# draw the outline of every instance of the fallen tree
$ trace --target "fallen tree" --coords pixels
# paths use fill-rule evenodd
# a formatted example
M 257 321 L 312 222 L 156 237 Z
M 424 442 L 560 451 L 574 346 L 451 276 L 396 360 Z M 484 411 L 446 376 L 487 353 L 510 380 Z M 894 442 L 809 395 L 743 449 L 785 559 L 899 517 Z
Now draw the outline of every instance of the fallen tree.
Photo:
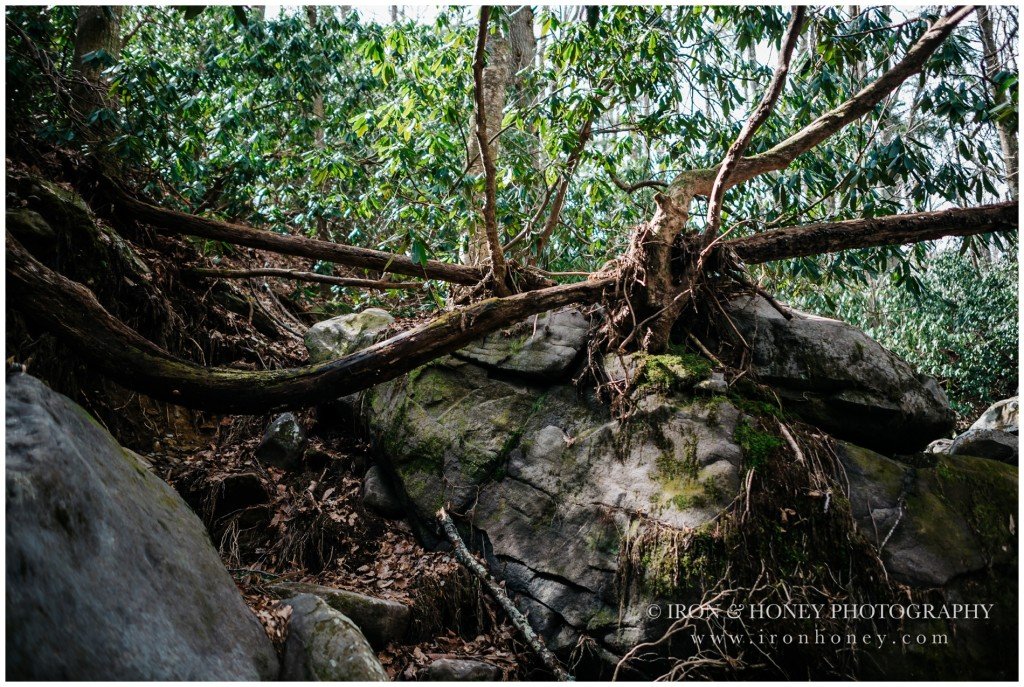
M 867 112 L 909 77 L 920 72 L 926 60 L 973 8 L 956 8 L 931 24 L 900 62 L 850 99 L 767 152 L 750 157 L 741 157 L 754 132 L 769 117 L 785 81 L 793 48 L 802 25 L 803 11 L 793 11 L 775 74 L 763 100 L 718 168 L 684 173 L 656 198 L 658 208 L 652 220 L 635 231 L 628 253 L 582 283 L 558 287 L 539 271 L 493 257 L 490 268 L 427 260 L 421 264 L 406 256 L 298 236 L 289 236 L 158 207 L 133 195 L 113 179 L 98 173 L 101 193 L 110 200 L 118 220 L 144 223 L 162 233 L 197 236 L 280 253 L 330 261 L 351 267 L 475 286 L 474 295 L 515 289 L 516 295 L 489 299 L 446 313 L 435 320 L 358 353 L 328 363 L 289 370 L 258 372 L 204 368 L 175 358 L 109 315 L 88 290 L 39 264 L 9 235 L 7 240 L 8 272 L 17 307 L 75 346 L 98 367 L 130 388 L 184 405 L 224 412 L 260 412 L 281 407 L 310 405 L 384 382 L 458 348 L 481 336 L 541 312 L 566 305 L 604 302 L 607 308 L 605 347 L 615 350 L 634 348 L 657 353 L 667 347 L 670 328 L 702 288 L 710 288 L 705 273 L 712 265 L 718 277 L 758 290 L 742 273 L 740 261 L 751 264 L 834 251 L 1016 229 L 1017 203 L 792 227 L 725 241 L 718 235 L 723 191 L 757 175 L 784 168 L 794 159 Z M 343 278 L 275 269 L 226 271 L 199 268 L 195 273 L 205 277 L 275 276 L 370 288 L 414 288 L 416 284 Z M 710 195 L 708 223 L 701 234 L 686 231 L 691 202 L 699 195 Z M 492 212 L 486 218 L 489 239 L 495 239 Z M 485 172 L 492 185 L 495 165 L 485 162 Z M 481 55 L 478 42 L 474 74 L 479 77 Z M 480 28 L 486 31 L 487 17 L 481 16 Z M 478 137 L 487 124 L 478 120 Z M 507 269 L 509 279 L 494 279 Z M 485 205 L 494 209 L 490 191 Z
M 779 229 L 723 242 L 721 246 L 733 250 L 744 263 L 753 264 L 860 248 L 915 243 L 951 236 L 966 236 L 987 233 L 1016 231 L 1019 226 L 1019 204 L 1017 200 L 973 208 L 955 208 L 937 211 L 833 222 L 826 222 Z
M 25 315 L 67 342 L 74 350 L 99 370 L 124 386 L 161 400 L 195 408 L 226 413 L 259 413 L 281 408 L 309 406 L 337 398 L 395 378 L 431 360 L 462 347 L 481 336 L 538 313 L 570 304 L 598 302 L 614 281 L 610 276 L 576 284 L 557 286 L 502 298 L 492 298 L 446 313 L 432 321 L 353 354 L 329 362 L 291 369 L 254 372 L 201 366 L 176 358 L 143 337 L 106 311 L 87 288 L 64 277 L 38 262 L 9 233 L 5 238 L 9 297 Z

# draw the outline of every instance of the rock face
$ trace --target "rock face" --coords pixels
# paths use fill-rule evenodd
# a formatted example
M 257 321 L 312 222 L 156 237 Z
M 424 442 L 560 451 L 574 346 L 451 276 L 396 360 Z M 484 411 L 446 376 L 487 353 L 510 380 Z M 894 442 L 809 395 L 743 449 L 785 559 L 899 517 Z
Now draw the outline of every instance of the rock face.
M 906 647 L 905 652 L 884 651 L 865 662 L 863 679 L 910 680 L 932 679 L 1015 680 L 1017 657 L 1017 541 L 1014 519 L 1018 506 L 1018 475 L 1016 467 L 976 457 L 938 455 L 932 468 L 912 468 L 865 449 L 846 444 L 839 451 L 850 481 L 850 503 L 860 534 L 876 545 L 891 577 L 916 589 L 941 588 L 944 603 L 992 604 L 987 619 L 963 619 L 950 623 L 931 620 L 908 621 L 903 630 L 911 635 L 945 634 L 948 644 Z
M 83 409 L 26 374 L 7 377 L 6 464 L 7 529 L 6 628 L 7 676 L 19 680 L 256 680 L 277 678 L 278 662 L 272 644 L 244 602 L 199 520 L 172 489 L 121 448 Z
M 623 425 L 609 417 L 607 408 L 581 401 L 572 385 L 533 386 L 506 379 L 493 379 L 481 367 L 448 357 L 368 392 L 363 404 L 370 432 L 402 482 L 410 505 L 423 521 L 432 522 L 438 507 L 448 502 L 456 513 L 473 508 L 475 526 L 486 534 L 491 565 L 514 592 L 521 595 L 524 611 L 544 633 L 553 649 L 570 649 L 585 630 L 621 652 L 649 632 L 645 606 L 627 607 L 620 620 L 616 583 L 618 547 L 633 512 L 641 512 L 670 528 L 696 527 L 711 519 L 736 495 L 742 449 L 734 438 L 743 415 L 725 399 L 648 396 L 642 399 L 632 422 Z M 686 365 L 687 361 L 670 355 L 644 363 L 658 368 Z M 686 378 L 691 387 L 708 374 L 706 367 Z
M 285 413 L 276 417 L 270 424 L 256 450 L 256 456 L 261 463 L 285 469 L 295 468 L 300 462 L 307 444 L 307 437 L 305 431 L 292 413 Z
M 842 322 L 793 311 L 794 318 L 788 321 L 760 296 L 744 296 L 729 302 L 728 311 L 736 326 L 751 346 L 751 371 L 763 382 L 774 388 L 787 408 L 799 413 L 805 420 L 826 430 L 838 437 L 883 452 L 914 452 L 953 429 L 955 417 L 944 393 L 933 378 L 916 374 L 910 366 L 859 330 Z
M 402 504 L 386 479 L 380 467 L 375 465 L 370 467 L 364 478 L 362 495 L 364 505 L 388 518 L 396 518 L 401 516 L 403 512 Z
M 637 643 L 658 638 L 670 623 L 648 612 L 652 606 L 698 590 L 659 587 L 664 566 L 683 565 L 681 555 L 657 533 L 677 533 L 708 526 L 741 492 L 741 480 L 785 440 L 762 429 L 776 427 L 775 408 L 722 389 L 706 360 L 678 349 L 664 355 L 609 356 L 603 363 L 610 380 L 632 379 L 634 406 L 627 421 L 612 420 L 608 408 L 568 383 L 516 373 L 491 361 L 484 365 L 449 355 L 362 394 L 353 404 L 428 543 L 437 509 L 444 504 L 473 523 L 463 538 L 474 543 L 551 649 L 567 657 L 584 637 L 592 653 L 582 669 L 595 678 Z M 912 468 L 851 445 L 845 455 L 852 491 L 850 498 L 862 535 L 881 550 L 893 576 L 919 589 L 938 586 L 956 598 L 989 601 L 1003 597 L 998 587 L 1013 586 L 1017 550 L 1007 504 L 1016 504 L 1016 468 L 974 458 L 955 465 L 942 456 L 921 453 L 921 461 L 940 460 L 936 467 Z M 784 359 L 754 358 L 763 379 L 781 385 L 786 410 L 795 405 L 809 418 L 821 413 L 830 425 L 888 446 L 922 446 L 953 420 L 944 397 L 934 382 L 917 378 L 906 364 L 847 325 L 802 315 L 791 322 L 762 322 L 753 346 L 771 344 Z M 945 659 L 993 676 L 1010 663 L 994 658 L 995 669 L 980 668 L 992 632 L 1003 632 L 1002 652 L 1015 631 L 1015 619 L 1005 614 L 988 629 L 967 628 Z M 924 659 L 908 675 L 945 676 Z M 642 585 L 624 588 L 621 576 L 640 569 Z M 985 493 L 970 487 L 983 482 Z M 991 491 L 991 502 L 978 499 Z
M 394 322 L 394 318 L 386 311 L 376 308 L 370 308 L 357 313 L 342 315 L 316 324 L 306 331 L 304 342 L 309 353 L 310 363 L 319 363 L 342 357 L 354 351 L 371 345 L 386 328 Z
M 970 429 L 954 439 L 948 450 L 949 454 L 976 456 L 997 460 L 1015 465 L 1019 463 L 1019 439 L 1017 435 L 1002 431 L 990 429 Z
M 475 682 L 494 681 L 499 679 L 500 671 L 496 666 L 482 661 L 453 659 L 437 659 L 431 663 L 427 670 L 426 679 L 432 681 L 471 681 Z
M 501 331 L 489 335 L 457 352 L 456 357 L 477 363 L 487 368 L 517 373 L 521 376 L 551 379 L 562 377 L 583 349 L 587 341 L 590 322 L 587 316 L 580 310 L 573 308 L 542 314 Z
M 840 444 L 842 459 L 850 481 L 850 501 L 860 533 L 879 547 L 888 572 L 898 580 L 918 587 L 945 586 L 955 579 L 984 571 L 987 567 L 1009 564 L 1016 558 L 1016 545 L 1011 523 L 1017 507 L 1017 470 L 1011 466 L 975 457 L 937 455 L 934 468 L 914 468 L 851 444 Z
M 332 608 L 348 617 L 362 632 L 374 648 L 383 649 L 391 642 L 399 642 L 404 638 L 410 624 L 410 610 L 408 606 L 397 602 L 368 596 L 354 592 L 301 582 L 283 582 L 273 585 L 271 591 L 279 598 L 287 598 L 302 594 L 312 594 L 323 600 Z
M 995 430 L 1015 434 L 1019 434 L 1019 398 L 1015 396 L 998 402 L 989 407 L 969 429 L 973 430 Z
M 330 607 L 319 597 L 309 594 L 300 594 L 285 602 L 293 608 L 285 647 L 281 678 L 288 681 L 383 681 L 387 679 L 385 672 L 366 639 L 355 624 L 343 614 Z

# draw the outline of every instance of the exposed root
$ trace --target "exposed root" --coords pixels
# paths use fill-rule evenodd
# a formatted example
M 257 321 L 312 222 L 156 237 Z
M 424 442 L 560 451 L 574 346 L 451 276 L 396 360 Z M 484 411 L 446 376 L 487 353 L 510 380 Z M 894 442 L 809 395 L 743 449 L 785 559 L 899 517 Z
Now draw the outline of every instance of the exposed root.
M 860 634 L 876 630 L 873 623 L 836 618 L 751 620 L 750 616 L 729 610 L 767 604 L 797 605 L 892 601 L 905 597 L 908 591 L 890 581 L 875 549 L 856 532 L 849 506 L 847 478 L 829 439 L 806 425 L 756 417 L 758 433 L 776 426 L 783 437 L 762 443 L 756 454 L 747 450 L 743 487 L 732 503 L 713 520 L 694 530 L 677 530 L 645 518 L 636 519 L 620 548 L 619 571 L 620 598 L 625 607 L 631 598 L 655 598 L 691 606 L 687 615 L 676 619 L 656 640 L 637 645 L 621 659 L 615 674 L 629 668 L 663 679 L 712 678 L 852 678 L 860 658 L 853 650 L 823 657 L 813 646 L 763 644 L 764 635 Z

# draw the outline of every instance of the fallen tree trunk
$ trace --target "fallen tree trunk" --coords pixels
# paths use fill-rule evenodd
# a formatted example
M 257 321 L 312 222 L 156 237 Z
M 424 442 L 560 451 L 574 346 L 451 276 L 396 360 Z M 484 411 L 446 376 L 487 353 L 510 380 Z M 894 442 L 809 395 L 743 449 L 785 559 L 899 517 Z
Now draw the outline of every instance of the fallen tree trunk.
M 735 251 L 739 258 L 748 264 L 752 264 L 859 248 L 914 243 L 950 236 L 963 236 L 1001 231 L 1013 231 L 1019 227 L 1019 204 L 1017 200 L 974 208 L 958 208 L 929 212 L 813 224 L 779 229 L 747 237 L 724 241 L 721 245 Z
M 419 282 L 394 282 L 383 280 L 373 280 L 343 277 L 281 268 L 228 269 L 212 268 L 192 268 L 185 271 L 185 274 L 216 279 L 241 279 L 255 277 L 269 277 L 329 284 L 350 287 L 381 290 L 395 289 L 418 290 L 423 288 L 423 284 Z
M 455 351 L 479 337 L 539 313 L 570 304 L 598 302 L 615 281 L 610 277 L 538 290 L 503 298 L 492 298 L 442 315 L 433 321 L 362 350 L 330 362 L 290 369 L 252 372 L 222 368 L 207 368 L 176 358 L 143 337 L 106 311 L 87 288 L 58 274 L 37 261 L 8 233 L 6 237 L 8 304 L 73 346 L 76 352 L 117 383 L 154 398 L 194 408 L 223 413 L 261 413 L 279 409 L 315 405 L 388 381 L 447 353 Z
M 477 284 L 484 274 L 478 267 L 450 264 L 428 259 L 423 265 L 406 256 L 299 236 L 283 235 L 239 224 L 228 223 L 158 207 L 135 198 L 110 179 L 102 177 L 104 190 L 109 191 L 115 204 L 128 218 L 143 222 L 163 233 L 194 236 L 236 244 L 283 254 L 330 261 L 347 266 L 463 284 Z

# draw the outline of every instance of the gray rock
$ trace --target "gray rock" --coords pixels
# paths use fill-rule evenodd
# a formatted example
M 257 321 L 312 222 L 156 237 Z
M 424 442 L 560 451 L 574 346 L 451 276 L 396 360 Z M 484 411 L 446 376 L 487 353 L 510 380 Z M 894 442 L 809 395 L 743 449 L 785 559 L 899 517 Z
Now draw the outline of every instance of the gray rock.
M 951 622 L 907 619 L 899 630 L 909 636 L 943 634 L 946 643 L 913 647 L 885 646 L 862 665 L 858 677 L 867 680 L 1016 680 L 1017 634 L 1016 592 L 1007 600 L 1007 589 L 1017 589 L 1017 539 L 1014 522 L 1018 507 L 1018 478 L 1017 467 L 976 457 L 939 455 L 934 468 L 908 467 L 863 448 L 841 443 L 839 454 L 849 478 L 852 511 L 860 534 L 877 547 L 890 577 L 918 589 L 939 588 L 946 603 L 991 604 L 987 620 Z
M 373 510 L 389 518 L 396 518 L 401 517 L 404 511 L 401 503 L 383 474 L 380 466 L 374 465 L 368 470 L 363 482 L 363 492 L 362 496 L 364 505 Z
M 925 450 L 926 453 L 949 453 L 949 450 L 953 443 L 953 440 L 948 438 L 944 438 L 940 439 L 937 439 L 928 445 Z
M 279 598 L 288 598 L 301 594 L 312 594 L 322 599 L 331 607 L 348 617 L 362 632 L 374 648 L 383 649 L 390 643 L 403 640 L 408 630 L 410 621 L 410 608 L 402 603 L 369 596 L 350 591 L 306 583 L 285 581 L 273 585 L 269 590 Z
M 6 462 L 6 666 L 8 679 L 26 680 L 256 680 L 277 678 L 278 663 L 272 644 L 225 569 L 201 522 L 171 488 L 123 449 L 83 409 L 26 374 L 7 377 Z
M 1015 467 L 974 457 L 940 455 L 934 468 L 912 468 L 863 448 L 841 442 L 839 452 L 849 479 L 851 508 L 861 534 L 881 549 L 881 556 L 889 573 L 899 581 L 922 587 L 947 585 L 955 579 L 985 570 L 994 564 L 1010 562 L 1016 556 L 1011 523 L 1016 510 L 1017 474 Z M 985 507 L 975 506 L 978 491 L 985 494 Z M 996 544 L 1001 538 L 1008 546 Z
M 576 307 L 541 314 L 506 329 L 490 334 L 458 351 L 456 357 L 474 362 L 489 368 L 502 370 L 528 376 L 562 377 L 587 343 L 590 323 L 586 315 Z
M 934 379 L 916 373 L 908 364 L 849 324 L 792 310 L 793 320 L 787 320 L 760 296 L 743 296 L 730 302 L 727 309 L 736 326 L 752 348 L 751 372 L 776 390 L 786 408 L 795 411 L 807 421 L 839 437 L 884 453 L 909 453 L 923 449 L 930 441 L 948 433 L 953 428 L 955 416 L 944 393 Z
M 709 378 L 696 384 L 695 388 L 711 393 L 726 393 L 728 390 L 728 384 L 723 373 L 719 372 L 713 372 Z
M 461 659 L 446 659 L 442 658 L 434 661 L 430 664 L 426 672 L 426 679 L 430 681 L 472 681 L 476 682 L 497 681 L 500 677 L 500 671 L 497 666 L 482 661 Z
M 57 240 L 57 234 L 51 225 L 37 212 L 24 208 L 16 210 L 10 210 L 6 212 L 6 225 L 8 230 L 24 244 L 31 249 L 43 249 L 52 248 Z
M 585 629 L 600 630 L 619 625 L 620 613 L 615 593 L 619 543 L 635 515 L 664 527 L 686 529 L 708 522 L 736 495 L 742 451 L 733 438 L 741 413 L 725 399 L 651 393 L 639 400 L 633 423 L 623 425 L 609 418 L 607 407 L 580 399 L 572 384 L 534 386 L 493 376 L 479 366 L 448 357 L 368 391 L 362 404 L 371 438 L 388 459 L 417 517 L 431 523 L 438 508 L 447 502 L 455 512 L 474 508 L 474 524 L 488 538 L 493 567 L 502 575 L 512 569 L 520 571 L 508 586 L 551 612 L 544 637 L 570 648 Z M 650 637 L 655 631 L 639 599 L 622 611 L 622 627 L 635 629 L 638 637 Z
M 343 614 L 333 609 L 319 597 L 309 594 L 300 594 L 286 601 L 292 608 L 283 660 L 281 679 L 288 681 L 386 681 L 387 675 L 366 639 L 355 624 Z
M 700 590 L 671 582 L 686 561 L 663 536 L 707 526 L 740 492 L 745 452 L 769 439 L 740 408 L 758 408 L 704 392 L 699 385 L 716 379 L 710 365 L 697 357 L 671 353 L 658 356 L 608 356 L 604 362 L 609 379 L 638 379 L 629 421 L 622 423 L 609 417 L 609 409 L 569 384 L 525 374 L 493 374 L 493 367 L 447 356 L 362 394 L 357 404 L 365 428 L 418 519 L 429 542 L 437 508 L 447 504 L 453 512 L 472 512 L 472 530 L 463 534 L 486 556 L 488 565 L 551 649 L 566 657 L 588 636 L 599 649 L 583 669 L 595 676 L 637 643 L 660 638 L 671 622 L 647 616 L 652 602 L 699 601 Z M 1015 541 L 1003 537 L 1011 520 L 1005 504 L 1015 503 L 1016 481 L 1002 464 L 969 458 L 950 468 L 948 456 L 913 456 L 916 469 L 853 446 L 865 460 L 848 459 L 854 511 L 863 534 L 872 533 L 894 577 L 919 587 L 940 586 L 952 590 L 982 574 L 986 561 L 1005 567 L 1016 559 Z M 800 314 L 794 332 L 772 334 L 774 343 L 798 343 L 829 363 L 803 380 L 783 365 L 779 377 L 791 394 L 802 387 L 819 412 L 845 412 L 863 436 L 876 421 L 885 443 L 899 443 L 896 418 L 906 418 L 925 437 L 928 414 L 944 417 L 948 406 L 935 383 L 918 379 L 907 365 L 845 325 Z M 978 507 L 968 486 L 978 480 L 994 493 L 995 510 Z M 849 360 L 841 371 L 840 354 L 861 344 L 866 361 Z M 850 400 L 887 404 L 874 415 Z M 759 420 L 769 433 L 776 423 L 767 415 Z M 884 374 L 894 374 L 903 388 L 883 380 Z M 992 578 L 1005 586 L 1010 580 L 1003 571 Z M 633 549 L 637 542 L 653 542 L 648 549 Z M 798 336 L 805 319 L 814 325 Z M 934 667 L 925 666 L 923 675 L 936 675 Z M 894 533 L 884 548 L 880 544 L 889 531 Z M 1014 626 L 1004 618 L 1000 632 Z M 987 472 L 978 462 L 996 465 Z M 941 482 L 952 475 L 956 485 Z M 846 503 L 838 494 L 831 503 Z
M 307 437 L 305 431 L 292 413 L 285 413 L 276 417 L 267 428 L 263 437 L 255 452 L 258 460 L 265 465 L 271 465 L 285 469 L 291 469 L 297 467 L 301 460 L 307 444 Z
M 318 323 L 308 329 L 304 337 L 304 342 L 308 352 L 310 363 L 319 363 L 339 358 L 374 343 L 377 337 L 393 323 L 394 319 L 387 311 L 377 308 L 370 308 L 360 312 L 343 315 Z
M 1015 396 L 996 403 L 989 407 L 969 429 L 973 430 L 996 430 L 1014 434 L 1019 434 L 1019 398 Z
M 1019 463 L 1019 439 L 1017 435 L 997 430 L 979 429 L 970 429 L 954 439 L 949 449 L 949 454 L 976 456 L 1000 461 L 1015 465 Z

